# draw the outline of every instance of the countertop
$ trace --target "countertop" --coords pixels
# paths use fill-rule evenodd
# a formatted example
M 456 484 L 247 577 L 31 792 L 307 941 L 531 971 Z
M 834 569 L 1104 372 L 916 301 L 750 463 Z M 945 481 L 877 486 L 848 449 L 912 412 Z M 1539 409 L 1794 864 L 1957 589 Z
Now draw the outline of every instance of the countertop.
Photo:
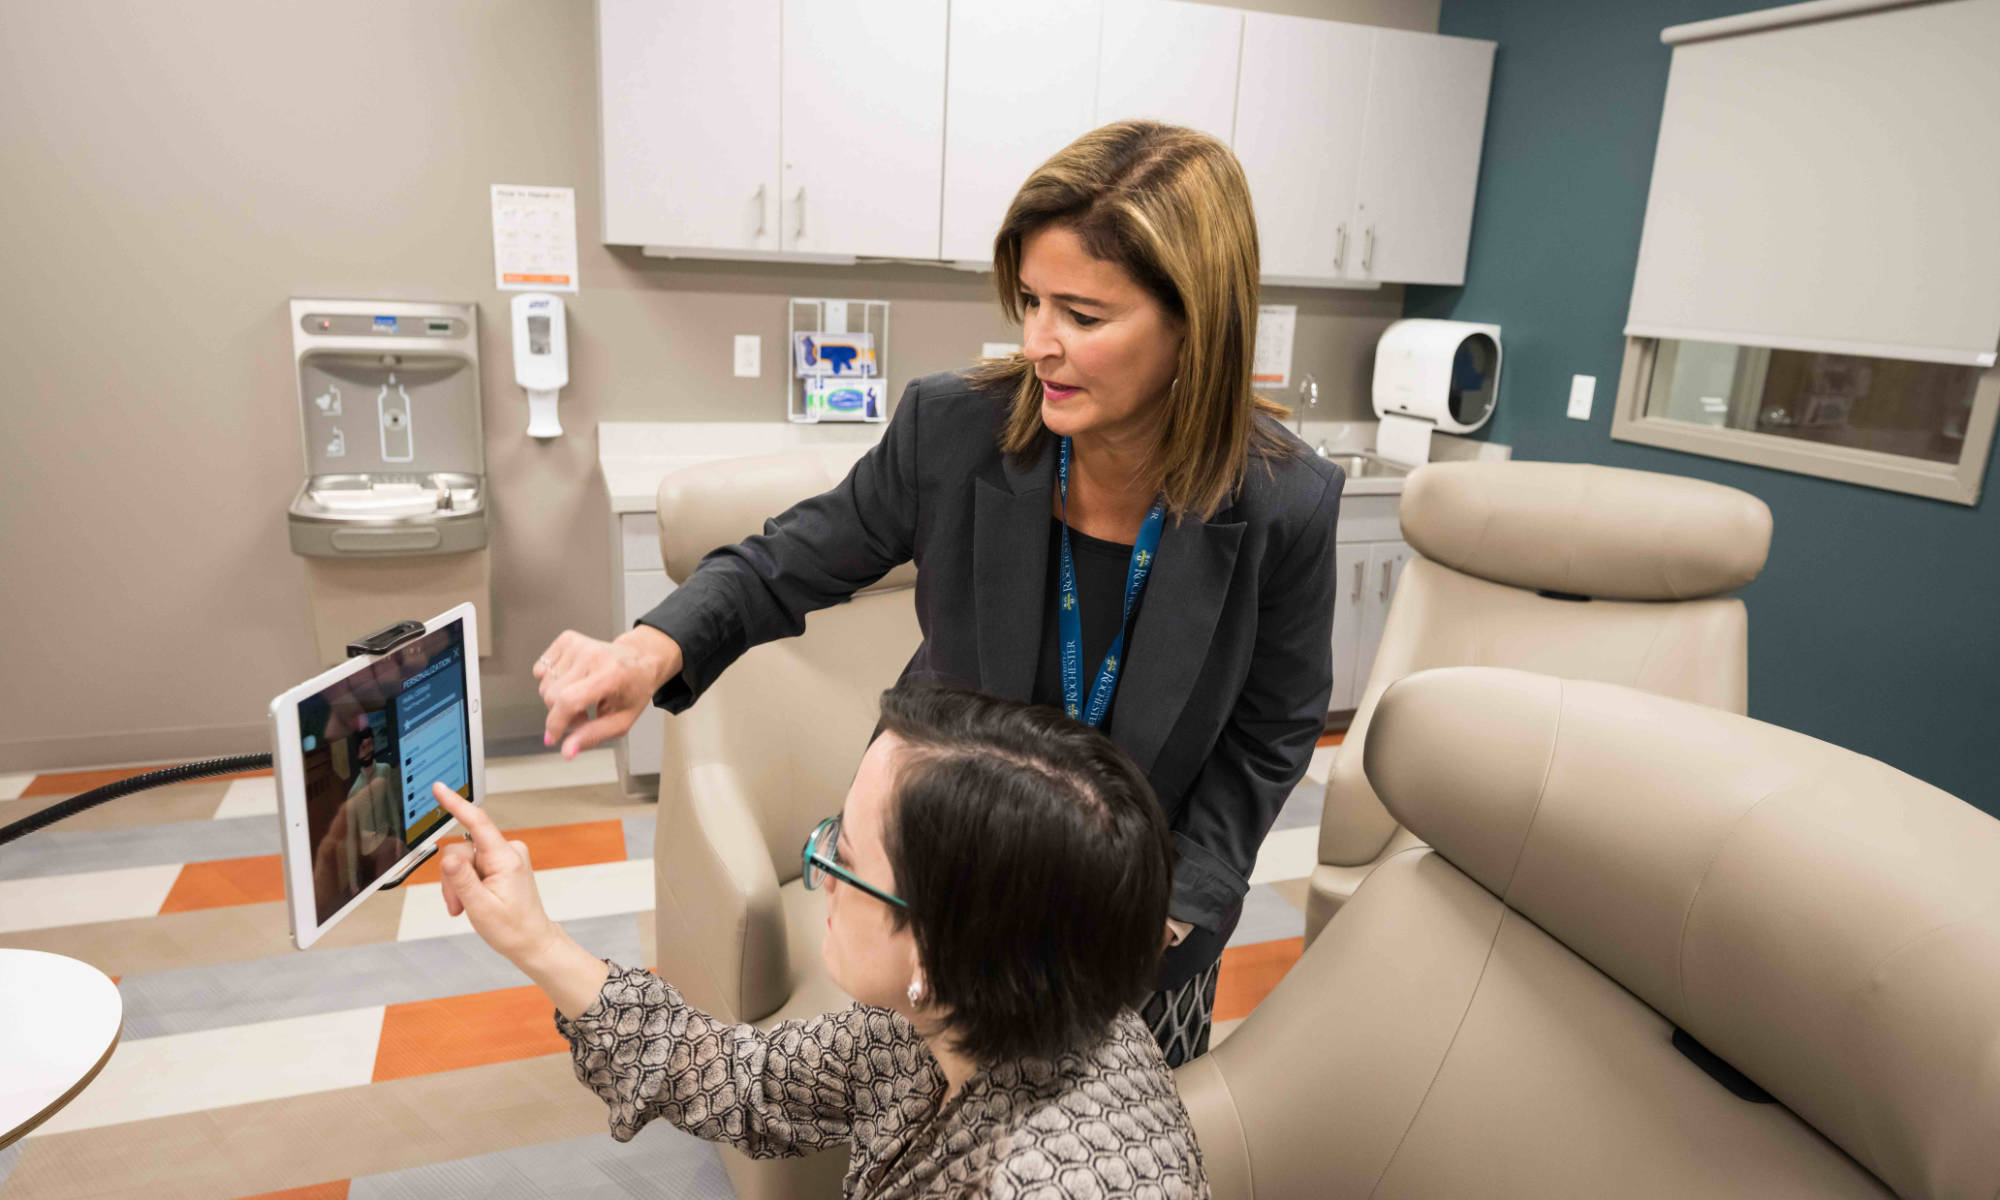
M 871 444 L 879 440 L 887 425 L 872 423 L 798 424 L 768 420 L 753 422 L 601 422 L 598 427 L 599 457 L 614 513 L 656 512 L 658 484 L 667 473 L 680 468 L 727 458 L 776 453 L 815 446 Z M 1310 446 L 1324 445 L 1330 454 L 1362 453 L 1373 449 L 1375 422 L 1304 422 L 1304 438 Z M 1432 440 L 1432 461 L 1510 458 L 1509 446 L 1440 434 Z M 1399 495 L 1403 489 L 1404 476 L 1349 478 L 1344 496 Z
M 755 422 L 599 422 L 599 463 L 604 474 L 614 513 L 656 512 L 658 485 L 665 475 L 679 468 L 728 458 L 770 454 L 811 447 L 876 443 L 887 424 L 855 422 L 804 424 L 766 420 Z

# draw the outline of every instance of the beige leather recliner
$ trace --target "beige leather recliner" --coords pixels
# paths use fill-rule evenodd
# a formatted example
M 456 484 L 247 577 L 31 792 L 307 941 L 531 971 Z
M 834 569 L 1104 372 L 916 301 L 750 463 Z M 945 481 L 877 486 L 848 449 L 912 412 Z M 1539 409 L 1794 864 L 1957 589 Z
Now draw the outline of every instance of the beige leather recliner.
M 1482 667 L 1422 671 L 1388 687 L 1365 739 L 1365 770 L 1393 814 L 1429 843 L 1399 853 L 1375 871 L 1271 995 L 1215 1050 L 1177 1072 L 1218 1200 L 1369 1197 L 1979 1197 L 2000 1193 L 2000 821 L 1945 793 L 1864 756 L 1748 718 L 1624 687 Z M 1676 1026 L 1723 1063 L 1708 1071 L 1673 1044 Z M 1724 1085 L 1731 1067 L 1778 1102 L 1752 1103 Z
M 848 602 L 808 615 L 804 635 L 752 648 L 721 674 L 695 706 L 666 720 L 655 843 L 657 969 L 692 1003 L 721 1018 L 763 1026 L 843 1008 L 851 1001 L 827 977 L 820 956 L 826 913 L 824 892 L 806 892 L 800 879 L 802 843 L 819 821 L 838 812 L 878 717 L 878 695 L 893 684 L 921 639 L 914 608 L 914 567 L 904 564 Z M 762 531 L 767 519 L 841 481 L 863 448 L 844 447 L 705 463 L 667 475 L 658 491 L 662 551 L 667 573 L 679 584 L 709 550 Z M 848 1156 L 841 1151 L 794 1159 L 755 1160 L 724 1146 L 721 1159 L 740 1200 L 837 1196 Z
M 1743 602 L 1726 594 L 1754 579 L 1765 562 L 1771 535 L 1771 512 L 1761 501 L 1736 489 L 1678 476 L 1566 462 L 1444 462 L 1421 467 L 1409 477 L 1400 506 L 1401 529 L 1415 551 L 1397 587 L 1363 696 L 1329 773 L 1316 868 L 1308 891 L 1306 936 L 1309 943 L 1373 869 L 1419 841 L 1386 812 L 1362 771 L 1360 755 L 1378 699 L 1392 682 L 1419 669 L 1459 665 L 1509 666 L 1563 677 L 1619 683 L 1740 713 L 1747 707 L 1747 618 Z

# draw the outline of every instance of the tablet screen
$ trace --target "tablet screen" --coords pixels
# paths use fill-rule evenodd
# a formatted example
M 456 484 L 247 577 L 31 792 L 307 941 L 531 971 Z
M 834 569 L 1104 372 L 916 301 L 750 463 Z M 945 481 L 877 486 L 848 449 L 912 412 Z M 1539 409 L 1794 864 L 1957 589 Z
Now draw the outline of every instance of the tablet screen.
M 439 781 L 471 800 L 471 761 L 463 622 L 453 620 L 297 703 L 315 906 L 321 924 L 398 863 L 408 851 L 450 819 L 431 796 L 431 783 Z

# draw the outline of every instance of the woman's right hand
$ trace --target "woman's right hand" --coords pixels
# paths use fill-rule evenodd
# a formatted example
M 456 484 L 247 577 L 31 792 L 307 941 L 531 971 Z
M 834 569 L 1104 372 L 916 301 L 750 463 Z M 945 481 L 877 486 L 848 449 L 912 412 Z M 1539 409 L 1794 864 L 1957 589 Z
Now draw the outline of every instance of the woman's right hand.
M 685 666 L 680 648 L 669 636 L 642 624 L 608 643 L 568 629 L 557 637 L 532 669 L 548 712 L 545 728 L 545 746 L 560 743 L 564 759 L 625 733 L 647 709 L 653 695 Z

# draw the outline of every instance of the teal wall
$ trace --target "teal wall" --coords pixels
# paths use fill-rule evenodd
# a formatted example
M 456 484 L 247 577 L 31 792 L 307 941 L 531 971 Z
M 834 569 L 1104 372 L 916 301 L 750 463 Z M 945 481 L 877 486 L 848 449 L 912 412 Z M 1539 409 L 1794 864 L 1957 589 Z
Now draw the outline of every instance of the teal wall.
M 1750 614 L 1750 705 L 1752 715 L 1874 756 L 2000 815 L 2000 470 L 1989 470 L 1980 506 L 1972 508 L 1611 440 L 1610 419 L 1622 355 L 1622 339 L 1669 61 L 1657 34 L 1667 26 L 1766 6 L 1750 0 L 1443 0 L 1440 33 L 1495 40 L 1497 56 L 1465 286 L 1408 289 L 1405 314 L 1501 324 L 1505 351 L 1501 397 L 1488 435 L 1524 458 L 1589 462 L 1692 476 L 1739 488 L 1765 500 L 1774 514 L 1773 546 L 1763 575 L 1742 593 Z M 1564 417 L 1570 379 L 1575 373 L 1597 377 L 1596 401 L 1588 423 Z

